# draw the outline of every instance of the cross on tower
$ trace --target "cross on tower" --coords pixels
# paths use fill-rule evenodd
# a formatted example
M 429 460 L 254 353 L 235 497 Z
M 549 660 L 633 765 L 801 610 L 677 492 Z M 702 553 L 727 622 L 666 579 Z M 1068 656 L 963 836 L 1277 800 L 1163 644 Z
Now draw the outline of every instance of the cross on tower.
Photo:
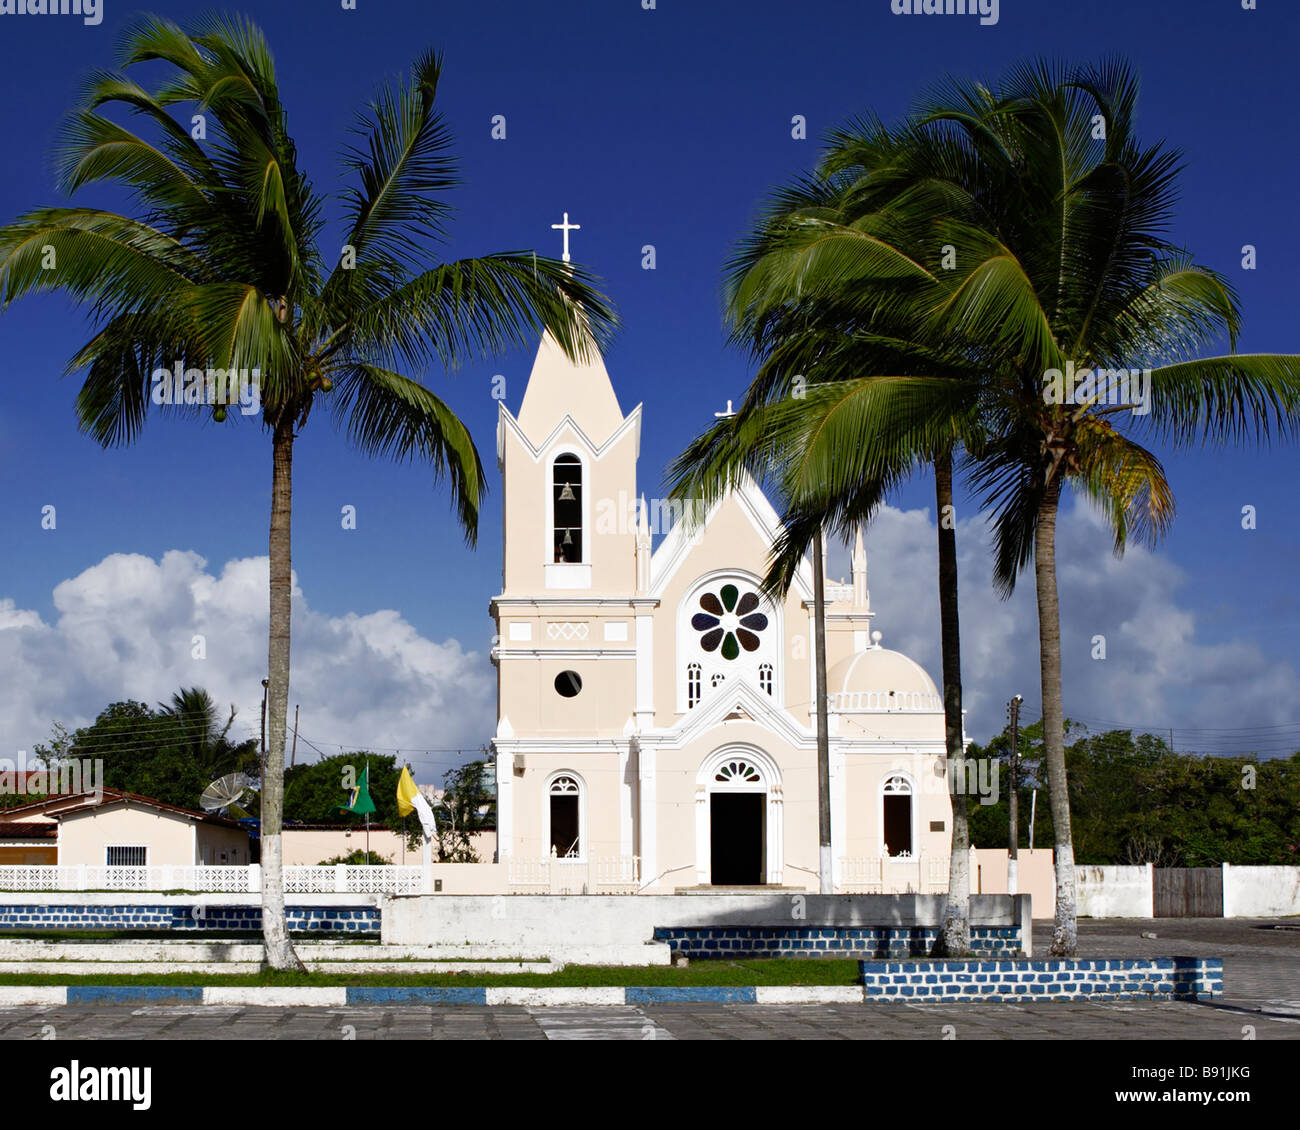
M 551 224 L 552 230 L 561 230 L 563 233 L 563 251 L 562 260 L 566 263 L 571 262 L 569 246 L 569 232 L 573 230 L 581 230 L 581 226 L 576 224 L 570 224 L 567 210 L 563 216 L 563 224 Z
M 715 418 L 723 419 L 732 417 L 736 415 L 732 407 L 732 401 L 728 399 L 726 409 L 724 412 L 714 412 Z

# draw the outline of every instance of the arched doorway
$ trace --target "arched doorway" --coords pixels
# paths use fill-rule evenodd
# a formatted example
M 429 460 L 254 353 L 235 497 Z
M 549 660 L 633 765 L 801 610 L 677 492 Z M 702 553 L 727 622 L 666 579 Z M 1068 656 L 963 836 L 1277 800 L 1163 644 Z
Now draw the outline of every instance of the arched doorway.
M 776 764 L 764 753 L 749 747 L 733 747 L 715 752 L 704 762 L 697 780 L 697 877 L 702 886 L 747 886 L 781 883 L 781 792 Z

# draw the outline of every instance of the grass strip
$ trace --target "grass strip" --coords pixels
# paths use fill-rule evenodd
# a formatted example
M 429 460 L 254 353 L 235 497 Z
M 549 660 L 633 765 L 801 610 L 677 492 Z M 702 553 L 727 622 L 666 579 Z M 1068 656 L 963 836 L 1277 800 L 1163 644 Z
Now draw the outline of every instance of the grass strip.
M 253 974 L 186 974 L 0 974 L 0 986 L 113 985 L 139 986 L 144 985 L 306 987 L 392 987 L 417 986 L 479 987 L 732 986 L 768 985 L 778 986 L 858 985 L 858 961 L 841 959 L 756 959 L 748 961 L 710 960 L 683 967 L 661 966 L 594 966 L 572 965 L 550 974 L 400 974 L 302 973 L 268 970 Z

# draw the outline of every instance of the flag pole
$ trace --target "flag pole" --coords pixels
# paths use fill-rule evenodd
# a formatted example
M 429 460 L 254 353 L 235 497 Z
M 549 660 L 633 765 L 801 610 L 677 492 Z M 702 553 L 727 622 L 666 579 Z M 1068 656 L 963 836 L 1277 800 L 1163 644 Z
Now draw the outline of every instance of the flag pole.
M 366 825 L 366 863 L 371 864 L 370 845 L 370 828 L 369 811 L 365 813 Z M 369 765 L 367 757 L 366 766 L 366 780 L 368 786 L 368 771 Z

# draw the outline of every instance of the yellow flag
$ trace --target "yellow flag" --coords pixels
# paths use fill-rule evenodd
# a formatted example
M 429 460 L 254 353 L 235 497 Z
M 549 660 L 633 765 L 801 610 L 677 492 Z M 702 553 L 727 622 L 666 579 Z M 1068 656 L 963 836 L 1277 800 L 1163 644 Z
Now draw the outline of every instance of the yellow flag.
M 417 788 L 408 768 L 403 767 L 400 775 L 396 794 L 398 815 L 407 816 L 415 811 L 414 799 L 418 794 Z
M 415 812 L 419 819 L 426 838 L 431 840 L 437 837 L 436 824 L 432 808 L 427 800 L 419 791 L 408 769 L 403 767 L 399 779 L 396 796 L 398 813 L 403 817 Z

